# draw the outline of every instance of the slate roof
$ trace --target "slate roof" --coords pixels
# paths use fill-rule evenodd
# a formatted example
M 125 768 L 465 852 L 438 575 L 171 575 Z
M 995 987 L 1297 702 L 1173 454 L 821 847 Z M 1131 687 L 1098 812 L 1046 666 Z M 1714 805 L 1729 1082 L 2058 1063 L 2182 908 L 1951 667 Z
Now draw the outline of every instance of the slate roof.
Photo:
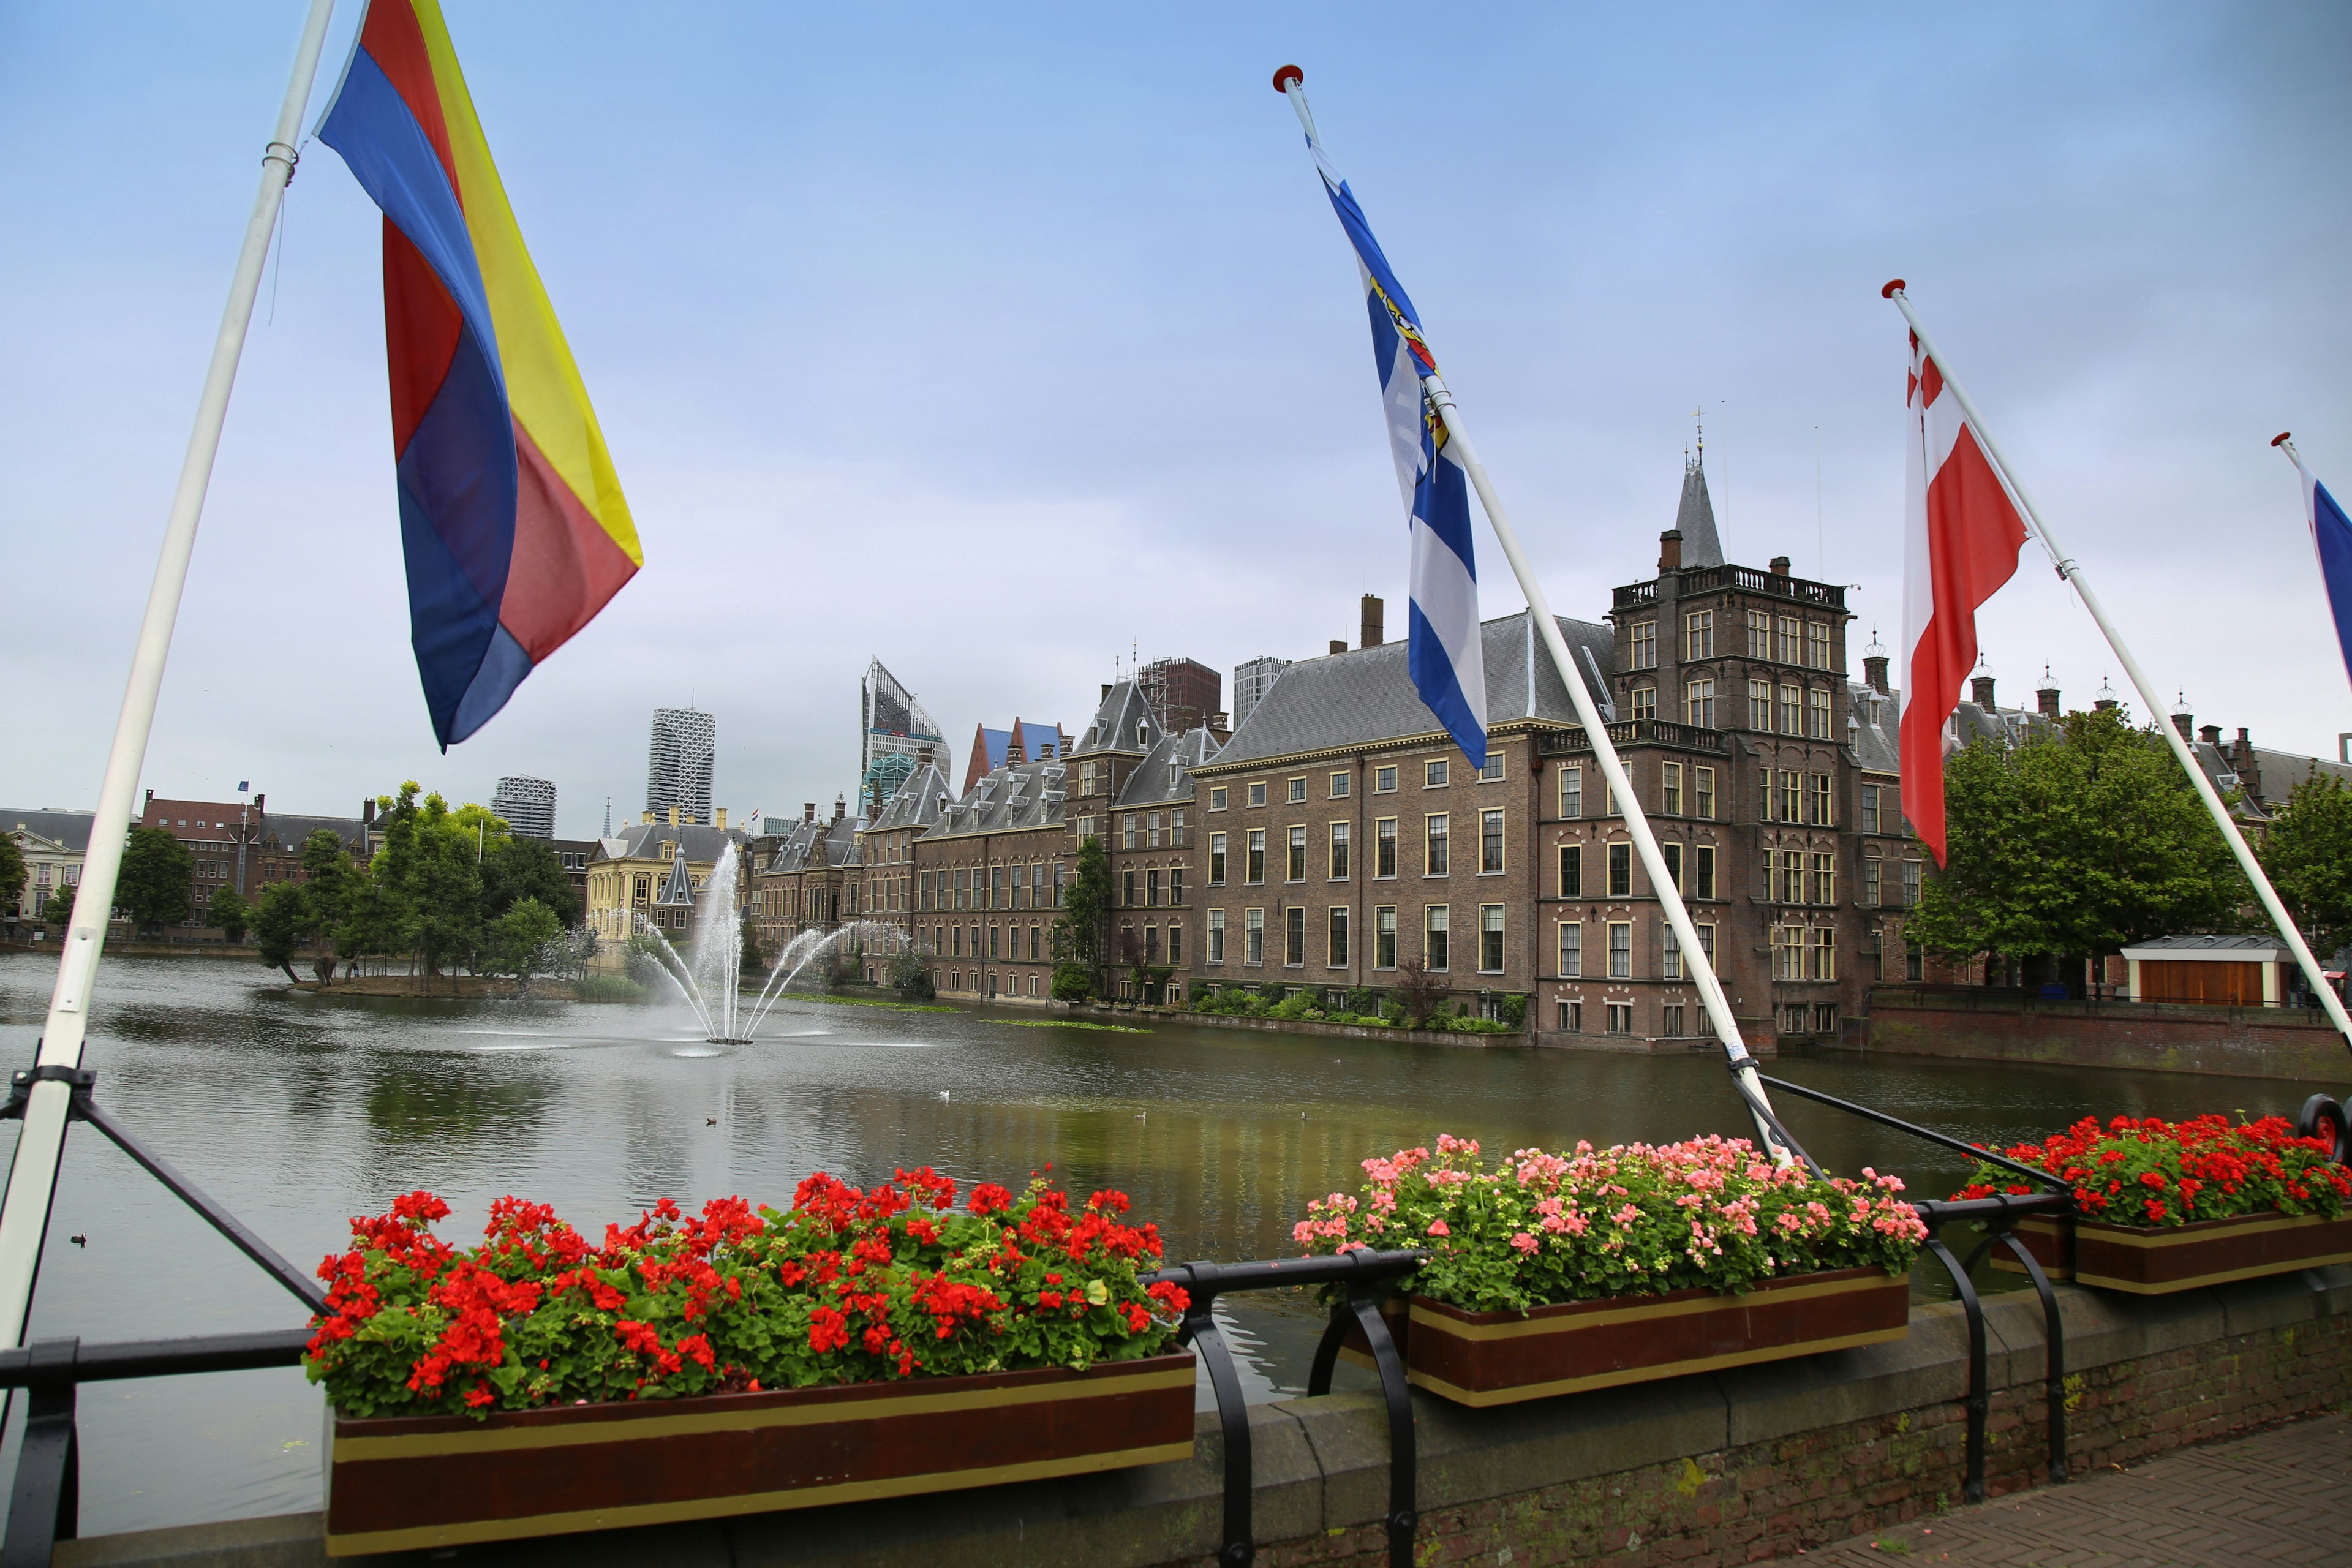
M 1441 733 L 1442 727 L 1423 703 L 1407 673 L 1407 642 L 1398 641 L 1295 663 L 1286 670 L 1209 764 L 1216 768 Z M 1488 727 L 1528 718 L 1563 725 L 1577 723 L 1572 707 L 1528 611 L 1481 624 Z M 1613 668 L 1614 633 L 1605 625 L 1559 617 L 1557 622 L 1605 717 L 1614 713 L 1606 681 Z
M 881 812 L 864 830 L 870 832 L 928 828 L 937 822 L 945 803 L 951 798 L 944 774 L 937 763 L 924 764 L 901 785 Z
M 20 828 L 58 844 L 69 851 L 86 854 L 94 812 L 0 808 L 0 831 L 13 832 Z
M 1192 770 L 1219 754 L 1217 742 L 1205 728 L 1196 728 L 1179 735 L 1164 737 L 1130 773 L 1110 809 L 1127 809 L 1143 806 L 1190 802 L 1194 798 Z
M 627 824 L 613 836 L 599 841 L 599 854 L 604 859 L 660 858 L 659 846 L 665 839 L 677 842 L 681 857 L 694 862 L 715 862 L 729 843 L 740 847 L 749 839 L 744 830 L 697 825 L 670 826 L 665 822 Z
M 368 826 L 360 819 L 333 816 L 294 816 L 268 811 L 264 814 L 261 842 L 266 848 L 274 837 L 279 847 L 289 851 L 299 850 L 313 832 L 323 829 L 332 832 L 346 845 L 362 850 L 367 841 Z
M 1899 689 L 1884 696 L 1866 684 L 1849 684 L 1849 740 L 1853 744 L 1859 767 L 1868 773 L 1899 776 Z
M 1114 683 L 1102 700 L 1088 726 L 1069 753 L 1078 757 L 1113 752 L 1132 753 L 1149 752 L 1164 734 L 1163 728 L 1151 712 L 1136 682 L 1131 679 Z
M 970 791 L 946 806 L 935 826 L 924 836 L 927 840 L 1060 826 L 1063 822 L 1065 763 L 1057 760 L 1009 765 L 991 771 Z
M 1675 526 L 1682 533 L 1681 563 L 1685 568 L 1718 566 L 1726 563 L 1704 474 L 1702 456 L 1686 460 L 1685 479 Z

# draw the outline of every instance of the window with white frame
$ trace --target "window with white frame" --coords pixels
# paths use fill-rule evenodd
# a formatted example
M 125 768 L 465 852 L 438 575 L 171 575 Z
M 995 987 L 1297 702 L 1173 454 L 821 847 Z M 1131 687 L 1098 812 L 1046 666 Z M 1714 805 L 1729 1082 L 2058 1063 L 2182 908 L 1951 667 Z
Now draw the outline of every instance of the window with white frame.
M 1558 927 L 1558 974 L 1562 978 L 1580 978 L 1581 974 L 1581 921 L 1562 921 Z
M 1608 977 L 1612 979 L 1628 979 L 1632 977 L 1632 926 L 1630 922 L 1609 922 L 1607 929 L 1608 954 Z
M 1481 973 L 1501 973 L 1505 965 L 1505 906 L 1498 904 L 1481 905 L 1479 967 Z

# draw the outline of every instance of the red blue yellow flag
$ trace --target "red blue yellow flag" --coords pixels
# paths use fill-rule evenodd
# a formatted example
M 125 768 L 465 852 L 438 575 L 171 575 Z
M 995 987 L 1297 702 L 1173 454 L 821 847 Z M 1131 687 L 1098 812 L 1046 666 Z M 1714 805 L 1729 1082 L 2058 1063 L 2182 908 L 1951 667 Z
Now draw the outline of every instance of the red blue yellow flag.
M 582 378 L 515 222 L 436 0 L 371 0 L 343 79 L 318 129 L 383 212 L 383 282 L 396 483 L 411 605 L 412 639 L 435 731 L 444 748 L 472 734 L 502 708 L 524 677 L 591 619 L 642 565 L 643 552 Z

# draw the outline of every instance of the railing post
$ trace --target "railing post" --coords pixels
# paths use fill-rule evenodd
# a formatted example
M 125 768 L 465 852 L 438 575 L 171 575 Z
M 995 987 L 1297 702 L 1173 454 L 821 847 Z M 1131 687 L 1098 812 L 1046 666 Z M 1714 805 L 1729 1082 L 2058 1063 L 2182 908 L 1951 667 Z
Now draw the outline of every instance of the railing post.
M 80 1342 L 70 1338 L 39 1341 L 31 1347 L 27 1378 L 27 1416 L 9 1508 L 5 1548 L 0 1548 L 0 1568 L 49 1568 L 55 1542 L 75 1538 L 78 1528 L 78 1436 L 76 1428 L 76 1363 Z

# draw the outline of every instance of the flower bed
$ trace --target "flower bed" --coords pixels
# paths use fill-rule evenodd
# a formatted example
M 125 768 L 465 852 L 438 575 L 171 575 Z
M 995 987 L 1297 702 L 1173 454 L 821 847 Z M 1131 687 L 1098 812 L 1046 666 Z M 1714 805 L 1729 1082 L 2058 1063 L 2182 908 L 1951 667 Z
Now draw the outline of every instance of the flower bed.
M 479 1245 L 461 1251 L 431 1234 L 448 1206 L 428 1193 L 406 1194 L 386 1215 L 353 1220 L 353 1247 L 320 1266 L 331 1290 L 306 1359 L 336 1410 L 327 1523 L 331 1552 L 383 1551 L 789 1507 L 1152 1462 L 1191 1451 L 1192 1356 L 1166 1352 L 1186 1300 L 1179 1288 L 1136 1281 L 1161 1253 L 1155 1227 L 1125 1224 L 1126 1195 L 1097 1192 L 1078 1209 L 1042 1178 L 1020 1194 L 982 1184 L 958 1210 L 956 1184 L 924 1168 L 864 1193 L 820 1173 L 803 1183 L 788 1213 L 719 1198 L 690 1217 L 667 1201 L 593 1245 L 541 1205 L 499 1199 Z
M 1440 1136 L 1434 1158 L 1423 1148 L 1363 1162 L 1369 1180 L 1359 1197 L 1338 1193 L 1313 1203 L 1293 1234 L 1301 1244 L 1335 1249 L 1420 1247 L 1433 1255 L 1400 1321 L 1411 1381 L 1465 1404 L 1499 1403 L 1898 1338 L 1907 1330 L 1907 1273 L 1925 1231 L 1894 1176 L 1816 1180 L 1800 1167 L 1777 1168 L 1746 1142 L 1709 1137 L 1675 1145 L 1579 1146 L 1568 1156 L 1525 1149 L 1486 1170 L 1475 1142 Z
M 2104 1125 L 2089 1117 L 2042 1141 L 2004 1150 L 2008 1158 L 2069 1181 L 2078 1213 L 2069 1220 L 2031 1218 L 2019 1222 L 2018 1237 L 2051 1277 L 2137 1293 L 2166 1293 L 2352 1259 L 2352 1178 L 2323 1140 L 2299 1137 L 2283 1117 L 2235 1123 L 2216 1113 L 2177 1123 L 2119 1116 Z M 1956 1196 L 1969 1199 L 2032 1190 L 2013 1173 L 1985 1164 Z M 1997 1266 L 2019 1268 L 1996 1253 Z

